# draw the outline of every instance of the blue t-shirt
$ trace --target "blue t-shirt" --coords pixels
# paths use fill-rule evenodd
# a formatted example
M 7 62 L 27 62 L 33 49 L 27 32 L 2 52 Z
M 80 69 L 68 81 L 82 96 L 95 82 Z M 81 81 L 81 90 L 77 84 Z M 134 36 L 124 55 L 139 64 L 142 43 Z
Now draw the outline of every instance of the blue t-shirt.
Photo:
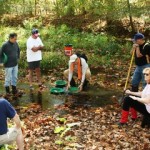
M 0 98 L 0 135 L 2 135 L 6 133 L 7 133 L 8 129 L 7 124 L 7 118 L 11 118 L 10 119 L 14 118 L 14 117 L 16 113 L 15 109 L 13 107 L 8 101 L 3 98 Z

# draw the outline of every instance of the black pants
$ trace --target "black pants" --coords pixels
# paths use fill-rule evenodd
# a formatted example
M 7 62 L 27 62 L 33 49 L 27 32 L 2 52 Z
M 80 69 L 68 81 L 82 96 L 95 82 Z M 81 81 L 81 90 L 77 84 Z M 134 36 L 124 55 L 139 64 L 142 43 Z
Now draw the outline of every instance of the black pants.
M 144 115 L 149 116 L 150 116 L 150 112 L 149 114 L 147 110 L 146 111 L 146 106 L 142 103 L 132 99 L 133 98 L 127 97 L 125 97 L 123 105 L 123 110 L 128 111 L 129 111 L 130 106 L 131 107 L 135 109 L 137 111 Z

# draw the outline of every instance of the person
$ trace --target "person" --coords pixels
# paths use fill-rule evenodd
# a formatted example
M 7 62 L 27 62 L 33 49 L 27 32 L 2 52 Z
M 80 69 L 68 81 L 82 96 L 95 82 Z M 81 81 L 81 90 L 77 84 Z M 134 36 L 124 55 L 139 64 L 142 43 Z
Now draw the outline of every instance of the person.
M 145 116 L 149 116 L 150 118 L 150 67 L 143 69 L 143 74 L 145 78 L 145 80 L 147 84 L 145 87 L 142 92 L 135 92 L 128 90 L 127 90 L 124 92 L 130 96 L 125 97 L 124 101 L 123 102 L 123 106 L 121 118 L 119 124 L 119 125 L 123 125 L 127 124 L 129 113 L 129 109 L 132 108 L 139 112 Z M 135 113 L 131 111 L 131 117 L 134 121 L 135 120 L 137 119 L 137 115 Z
M 23 134 L 21 128 L 21 124 L 20 119 L 14 108 L 12 106 L 7 100 L 1 97 L 1 94 L 0 96 L 0 146 L 4 144 L 9 144 L 15 141 L 16 141 L 17 146 L 19 150 L 23 150 L 24 148 L 24 141 Z M 8 128 L 7 120 L 8 118 L 12 119 L 15 124 L 15 126 L 11 128 Z
M 20 49 L 18 43 L 16 42 L 17 40 L 17 34 L 15 33 L 10 33 L 9 36 L 9 40 L 2 45 L 1 50 L 1 56 L 4 53 L 7 57 L 7 62 L 4 63 L 5 71 L 5 82 L 4 87 L 5 85 L 6 94 L 10 94 L 10 84 L 12 87 L 12 92 L 13 94 L 17 94 L 17 88 L 16 88 L 18 76 L 18 62 L 20 55 Z
M 43 87 L 41 80 L 40 62 L 42 59 L 42 53 L 41 51 L 43 50 L 44 46 L 41 39 L 40 40 L 38 29 L 32 29 L 31 33 L 33 34 L 28 38 L 27 43 L 27 61 L 28 63 L 29 75 L 30 89 L 33 89 L 32 81 L 33 79 L 33 71 L 35 70 L 38 82 L 39 87 Z
M 136 68 L 134 72 L 133 77 L 131 82 L 132 86 L 132 91 L 137 92 L 139 87 L 140 82 L 142 79 L 143 89 L 146 84 L 144 80 L 143 72 L 142 74 L 144 68 L 150 67 L 150 59 L 149 61 L 150 53 L 150 44 L 145 42 L 145 38 L 143 34 L 139 33 L 135 34 L 134 37 L 133 42 L 134 42 L 131 52 L 131 54 L 136 53 L 134 54 L 135 56 L 135 60 Z
M 86 85 L 87 84 L 87 80 L 90 80 L 91 74 L 90 70 L 87 63 L 84 58 L 79 57 L 81 58 L 79 58 L 76 54 L 72 54 L 74 55 L 70 56 L 69 65 L 69 69 L 65 70 L 64 72 L 64 76 L 67 80 L 68 79 L 67 89 L 71 88 L 69 87 L 71 86 L 75 86 L 75 82 L 73 78 L 73 74 L 76 74 L 78 76 L 78 80 L 80 81 L 79 89 L 81 92 Z

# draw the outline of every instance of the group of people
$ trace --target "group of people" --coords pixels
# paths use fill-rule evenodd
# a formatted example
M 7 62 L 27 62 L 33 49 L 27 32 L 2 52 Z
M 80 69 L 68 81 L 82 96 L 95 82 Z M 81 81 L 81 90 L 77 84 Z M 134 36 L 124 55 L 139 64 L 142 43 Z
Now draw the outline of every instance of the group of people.
M 134 37 L 134 43 L 132 48 L 131 53 L 134 53 L 135 59 L 136 68 L 132 80 L 132 90 L 127 90 L 124 92 L 128 95 L 124 99 L 121 117 L 119 125 L 123 125 L 127 124 L 129 113 L 131 110 L 131 118 L 135 121 L 137 118 L 137 111 L 146 116 L 150 117 L 150 63 L 149 59 L 150 53 L 150 44 L 146 43 L 144 35 L 140 33 L 136 33 Z M 8 101 L 1 97 L 0 100 L 0 145 L 11 142 L 16 140 L 19 150 L 24 149 L 23 142 L 23 136 L 21 128 L 21 125 L 19 117 L 14 109 Z M 17 92 L 16 83 L 17 85 L 18 64 L 18 60 L 20 56 L 20 51 L 19 47 L 17 43 L 17 34 L 13 33 L 9 35 L 9 40 L 2 45 L 1 52 L 6 54 L 9 60 L 4 64 L 5 70 L 5 85 L 6 93 L 10 93 L 10 84 L 12 87 L 12 91 L 14 94 Z M 27 59 L 29 70 L 29 78 L 30 88 L 33 88 L 32 83 L 32 76 L 34 69 L 37 76 L 39 86 L 43 86 L 41 83 L 40 62 L 42 59 L 42 51 L 44 47 L 43 43 L 39 37 L 39 33 L 37 29 L 32 29 L 32 34 L 27 41 Z M 78 56 L 78 54 L 74 54 L 70 57 L 69 64 L 69 68 L 64 71 L 64 77 L 68 80 L 67 89 L 71 87 L 76 85 L 75 79 L 74 81 L 73 75 L 77 76 L 79 83 L 79 87 L 80 91 L 84 90 L 91 76 L 91 72 L 87 63 L 86 59 Z M 8 130 L 7 122 L 7 118 L 13 119 L 16 125 L 14 128 Z M 143 91 L 141 92 L 138 91 L 139 86 L 141 79 L 143 83 Z
M 129 96 L 127 96 L 124 98 L 122 111 L 121 118 L 119 124 L 119 125 L 123 125 L 127 124 L 129 113 L 130 111 L 132 120 L 136 120 L 138 118 L 137 113 L 137 111 L 146 116 L 146 118 L 150 117 L 150 44 L 148 43 L 146 43 L 144 35 L 140 33 L 138 33 L 134 35 L 133 44 L 134 42 L 131 52 L 132 55 L 134 53 L 136 68 L 133 75 L 132 82 L 132 88 L 130 92 L 130 90 L 126 90 L 125 93 Z M 139 92 L 139 85 L 141 80 L 142 80 L 143 90 L 142 92 Z
M 3 52 L 7 57 L 7 61 L 4 63 L 5 71 L 5 81 L 4 85 L 6 92 L 8 95 L 11 93 L 10 86 L 12 87 L 12 94 L 17 94 L 18 91 L 16 85 L 17 87 L 18 71 L 18 63 L 20 56 L 20 50 L 19 46 L 17 42 L 17 34 L 15 33 L 10 33 L 9 36 L 9 40 L 2 45 L 0 52 L 0 58 L 4 57 L 3 56 Z M 33 88 L 32 84 L 33 72 L 35 70 L 38 81 L 39 87 L 43 86 L 41 80 L 40 66 L 40 62 L 42 59 L 42 51 L 44 46 L 39 36 L 38 30 L 37 29 L 33 29 L 31 33 L 31 35 L 27 41 L 27 52 L 26 50 L 27 56 L 28 68 L 29 72 L 29 76 L 30 88 Z

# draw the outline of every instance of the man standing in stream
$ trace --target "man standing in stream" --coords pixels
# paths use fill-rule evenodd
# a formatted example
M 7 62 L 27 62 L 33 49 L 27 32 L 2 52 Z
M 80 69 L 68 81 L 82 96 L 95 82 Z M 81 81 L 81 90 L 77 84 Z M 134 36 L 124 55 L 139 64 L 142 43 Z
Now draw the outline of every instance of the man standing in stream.
M 4 87 L 5 85 L 6 94 L 10 94 L 10 84 L 12 87 L 12 94 L 17 94 L 17 92 L 18 92 L 16 87 L 17 83 L 18 75 L 18 60 L 20 56 L 20 51 L 17 41 L 16 43 L 17 39 L 17 34 L 15 33 L 10 33 L 9 36 L 9 40 L 2 45 L 1 52 L 1 56 L 4 52 L 7 57 L 7 62 L 4 63 L 5 71 L 5 82 Z
M 38 30 L 37 29 L 33 29 L 31 32 L 32 35 L 31 35 L 27 41 L 27 62 L 28 62 L 29 76 L 30 88 L 32 91 L 33 87 L 32 83 L 33 77 L 33 72 L 35 69 L 37 79 L 38 81 L 38 86 L 41 88 L 45 87 L 42 84 L 41 79 L 40 62 L 42 59 L 42 53 L 41 51 L 43 50 L 44 46 L 41 39 L 40 39 Z

